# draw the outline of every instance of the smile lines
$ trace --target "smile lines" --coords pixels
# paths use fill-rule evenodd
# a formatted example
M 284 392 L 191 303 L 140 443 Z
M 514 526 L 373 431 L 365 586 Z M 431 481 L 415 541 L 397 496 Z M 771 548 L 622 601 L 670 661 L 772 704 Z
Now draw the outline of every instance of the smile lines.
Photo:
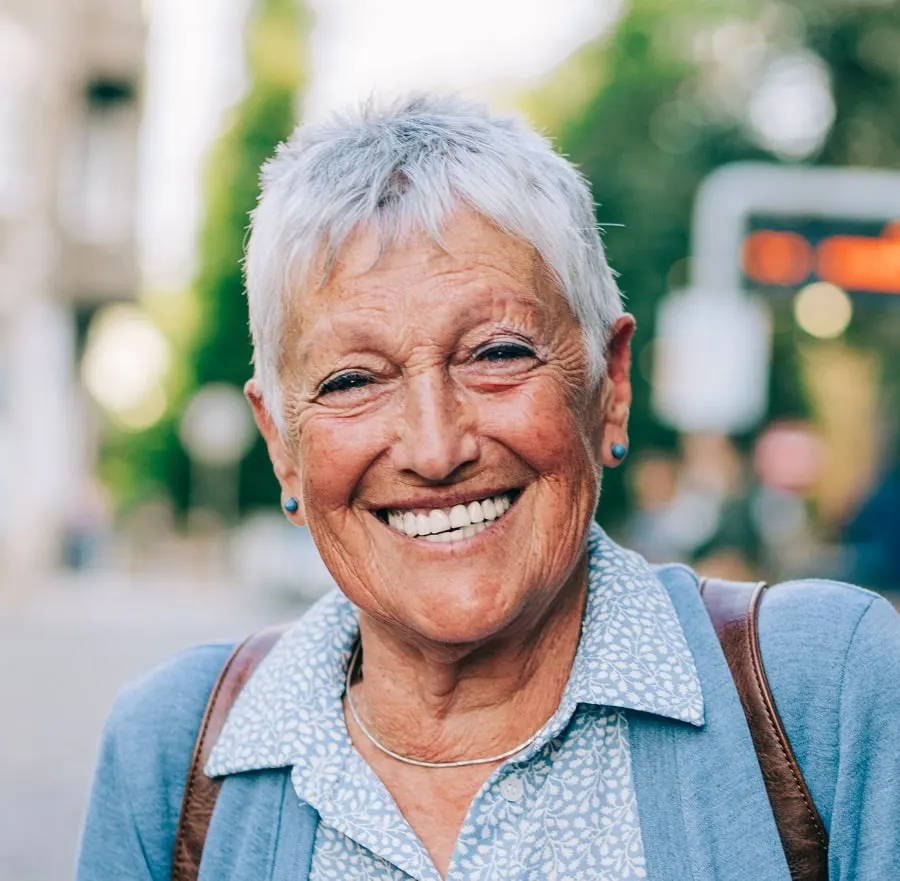
M 410 537 L 420 537 L 433 542 L 450 542 L 470 538 L 482 531 L 492 522 L 503 516 L 513 503 L 513 493 L 505 493 L 500 495 L 470 502 L 466 505 L 457 505 L 450 508 L 437 508 L 424 512 L 417 513 L 407 510 L 387 510 L 387 521 L 390 527 Z

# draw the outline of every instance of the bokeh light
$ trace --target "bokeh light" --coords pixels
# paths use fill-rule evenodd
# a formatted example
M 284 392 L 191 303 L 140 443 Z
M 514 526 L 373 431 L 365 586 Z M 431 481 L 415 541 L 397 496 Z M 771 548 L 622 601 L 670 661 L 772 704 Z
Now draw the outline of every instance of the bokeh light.
M 794 302 L 794 314 L 798 325 L 807 333 L 819 339 L 834 339 L 843 334 L 852 319 L 853 307 L 849 297 L 841 288 L 826 282 L 817 282 L 806 286 L 799 291 Z
M 157 424 L 165 413 L 169 402 L 165 391 L 160 384 L 156 384 L 140 397 L 132 407 L 112 413 L 118 426 L 128 431 L 137 432 L 146 430 Z
M 158 421 L 165 411 L 166 397 L 161 384 L 171 362 L 170 346 L 161 332 L 139 308 L 129 305 L 117 304 L 100 311 L 90 326 L 82 368 L 82 379 L 91 396 L 124 427 L 133 430 L 145 429 Z
M 805 52 L 776 58 L 769 65 L 750 103 L 748 117 L 750 127 L 762 146 L 787 159 L 800 159 L 811 155 L 820 148 L 835 119 L 835 107 L 830 85 L 828 70 L 818 57 L 811 53 Z

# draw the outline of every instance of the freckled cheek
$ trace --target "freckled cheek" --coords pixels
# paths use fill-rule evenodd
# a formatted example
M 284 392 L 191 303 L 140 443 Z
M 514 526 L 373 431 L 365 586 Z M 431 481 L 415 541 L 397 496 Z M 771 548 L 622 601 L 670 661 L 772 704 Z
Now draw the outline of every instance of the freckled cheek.
M 482 428 L 511 449 L 540 474 L 570 473 L 593 465 L 587 433 L 577 413 L 573 412 L 569 401 L 562 396 L 542 389 L 534 389 L 512 398 L 498 406 L 496 402 L 489 402 L 483 411 Z
M 351 418 L 323 420 L 308 424 L 302 432 L 300 445 L 303 477 L 304 497 L 308 512 L 335 510 L 346 506 L 369 467 L 385 446 L 379 426 L 370 424 L 367 420 L 355 420 Z

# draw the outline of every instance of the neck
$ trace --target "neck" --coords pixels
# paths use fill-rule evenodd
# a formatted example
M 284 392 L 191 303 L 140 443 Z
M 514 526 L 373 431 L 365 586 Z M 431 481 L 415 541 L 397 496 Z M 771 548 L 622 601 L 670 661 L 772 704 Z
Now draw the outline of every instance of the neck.
M 368 729 L 388 748 L 410 758 L 439 762 L 476 758 L 502 752 L 527 739 L 546 722 L 558 706 L 570 673 L 578 645 L 587 584 L 585 559 L 545 609 L 493 639 L 474 646 L 415 644 L 373 618 L 362 614 L 360 622 L 364 671 L 362 679 L 352 686 L 354 702 Z

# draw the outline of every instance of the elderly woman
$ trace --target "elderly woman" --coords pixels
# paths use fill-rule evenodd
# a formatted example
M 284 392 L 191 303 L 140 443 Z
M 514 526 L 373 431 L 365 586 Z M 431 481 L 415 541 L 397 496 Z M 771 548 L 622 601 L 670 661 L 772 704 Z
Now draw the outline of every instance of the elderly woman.
M 339 588 L 284 632 L 232 703 L 204 768 L 222 783 L 205 839 L 200 879 L 264 879 L 787 879 L 791 876 L 741 701 L 692 572 L 681 565 L 657 568 L 612 542 L 593 522 L 604 468 L 616 467 L 626 455 L 632 331 L 599 239 L 589 192 L 578 172 L 531 129 L 459 100 L 418 96 L 393 106 L 303 127 L 266 167 L 245 261 L 256 374 L 246 388 L 294 524 L 306 524 Z M 829 868 L 833 879 L 887 879 L 900 874 L 900 625 L 888 602 L 858 588 L 818 581 L 769 590 L 758 621 L 763 660 L 789 740 L 830 841 Z M 173 851 L 188 769 L 205 704 L 231 647 L 211 644 L 182 653 L 123 693 L 108 723 L 82 844 L 80 881 L 188 878 Z

